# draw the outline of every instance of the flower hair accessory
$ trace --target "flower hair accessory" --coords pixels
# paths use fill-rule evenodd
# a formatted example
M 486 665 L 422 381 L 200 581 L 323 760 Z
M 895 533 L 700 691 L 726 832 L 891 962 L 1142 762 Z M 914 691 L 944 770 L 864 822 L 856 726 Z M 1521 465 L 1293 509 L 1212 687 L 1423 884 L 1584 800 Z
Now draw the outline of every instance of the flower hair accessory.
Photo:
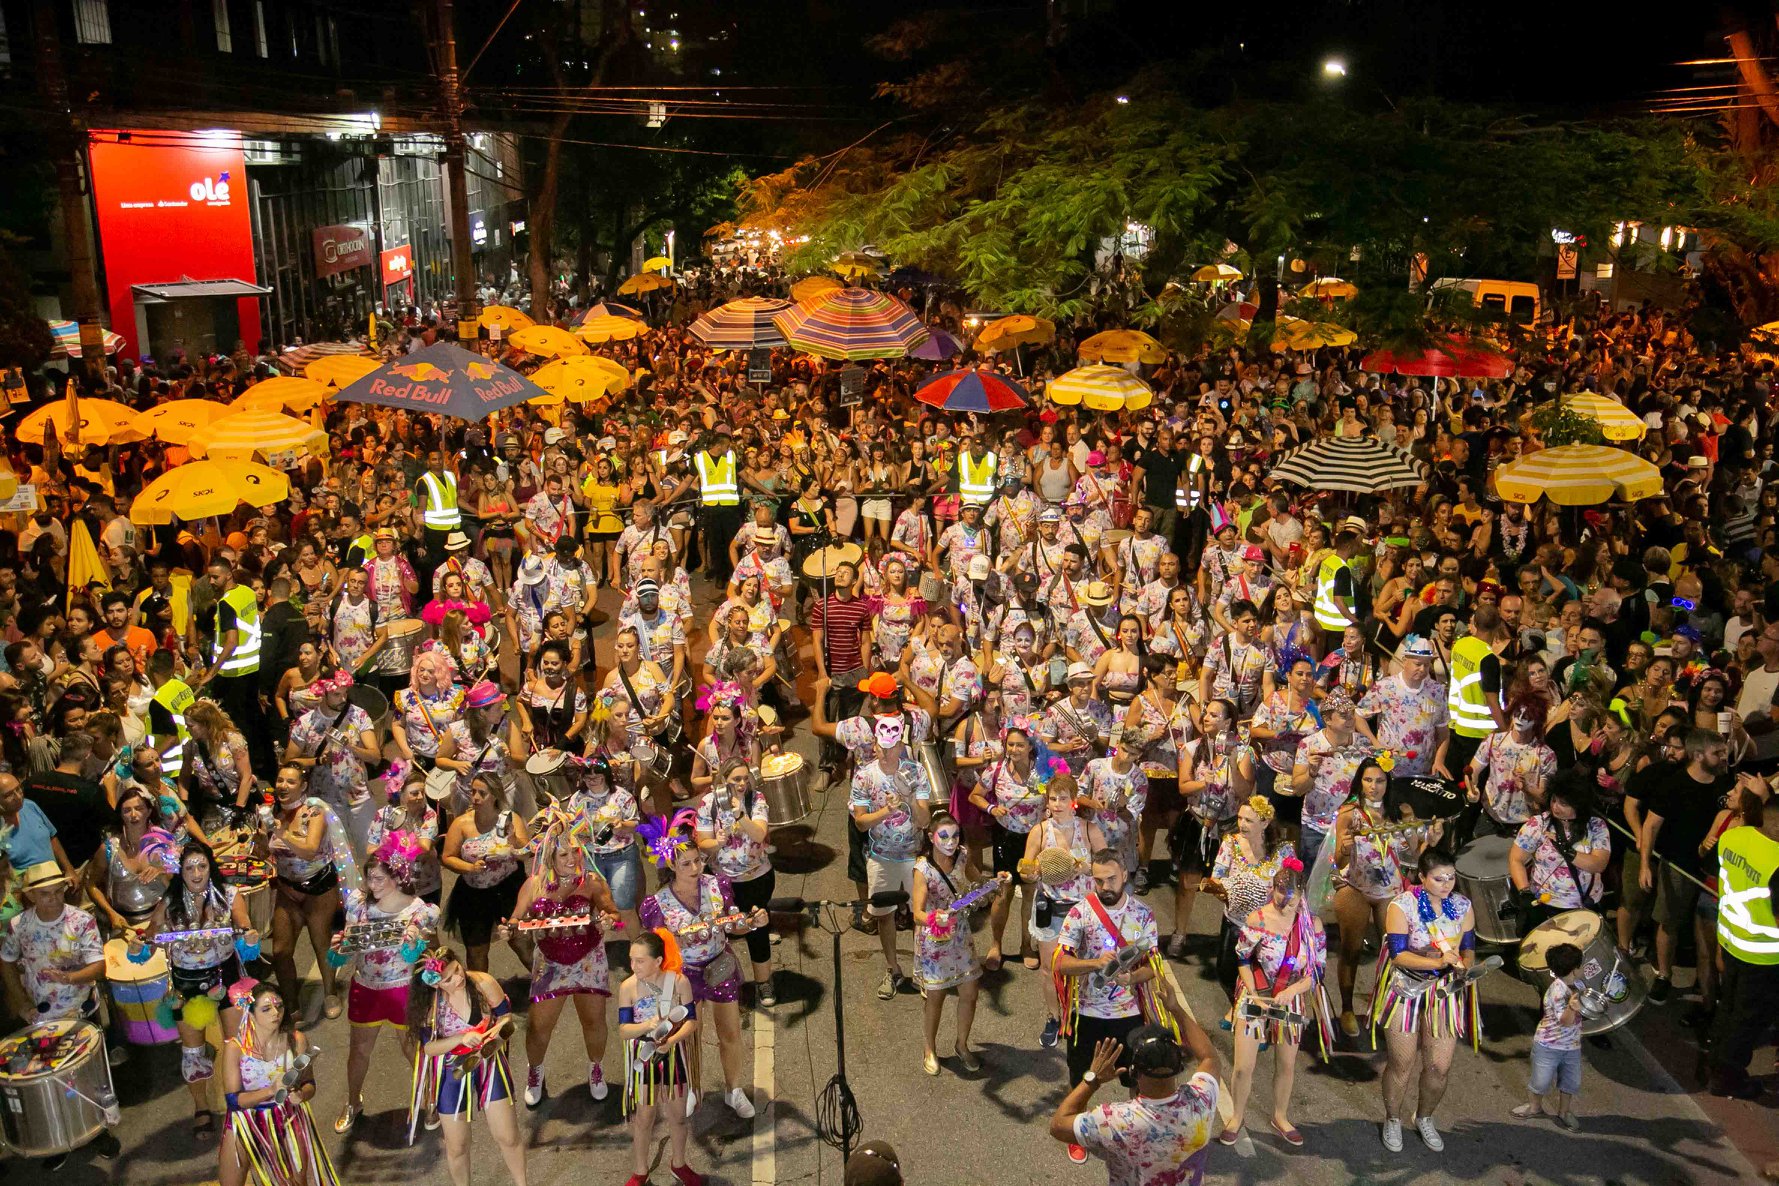
M 1276 806 L 1263 795 L 1256 794 L 1247 799 L 1247 806 L 1264 822 L 1270 822 L 1276 817 Z
M 400 830 L 389 832 L 373 854 L 374 858 L 382 864 L 398 882 L 410 882 L 424 854 L 424 850 L 416 833 Z
M 1287 856 L 1281 862 L 1281 868 L 1296 873 L 1302 873 L 1304 870 L 1304 865 L 1302 861 L 1294 856 Z
M 419 975 L 423 983 L 430 987 L 438 987 L 448 963 L 448 957 L 443 953 L 434 953 L 428 955 L 422 960 Z
M 636 830 L 636 836 L 646 847 L 656 865 L 661 868 L 670 868 L 681 849 L 692 846 L 697 814 L 689 808 L 676 813 L 671 819 L 664 816 L 648 816 Z
M 709 713 L 714 707 L 723 706 L 738 710 L 745 701 L 745 697 L 739 684 L 732 681 L 725 681 L 700 687 L 695 706 L 701 713 Z
M 255 978 L 244 976 L 227 987 L 227 998 L 230 1005 L 245 1012 L 250 1009 L 254 989 L 260 982 Z

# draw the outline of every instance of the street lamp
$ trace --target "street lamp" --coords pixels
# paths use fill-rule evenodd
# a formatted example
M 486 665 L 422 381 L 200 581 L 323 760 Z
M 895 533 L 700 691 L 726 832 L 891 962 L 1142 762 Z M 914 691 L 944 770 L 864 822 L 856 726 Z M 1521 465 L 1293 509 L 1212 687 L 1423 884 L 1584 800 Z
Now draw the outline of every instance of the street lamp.
M 1347 74 L 1347 66 L 1343 59 L 1337 58 L 1329 58 L 1322 63 L 1322 72 L 1325 77 L 1331 79 L 1344 78 Z

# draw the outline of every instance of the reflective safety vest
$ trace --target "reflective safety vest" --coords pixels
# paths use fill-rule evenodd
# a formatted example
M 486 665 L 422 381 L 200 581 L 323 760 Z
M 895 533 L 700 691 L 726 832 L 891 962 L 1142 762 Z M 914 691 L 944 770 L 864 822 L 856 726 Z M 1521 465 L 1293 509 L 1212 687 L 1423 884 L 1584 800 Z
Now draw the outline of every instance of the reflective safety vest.
M 232 608 L 236 616 L 237 641 L 234 651 L 223 664 L 219 674 L 223 676 L 235 677 L 257 672 L 260 664 L 261 634 L 257 601 L 251 588 L 238 585 L 223 593 L 221 600 Z M 218 654 L 222 646 L 219 627 Z
M 707 450 L 699 450 L 695 455 L 697 474 L 699 480 L 701 505 L 710 506 L 736 506 L 740 502 L 735 455 L 732 450 L 719 458 L 712 458 Z
M 366 562 L 375 556 L 374 536 L 367 532 L 350 541 L 348 545 L 348 552 L 353 547 L 357 547 L 361 554 L 361 563 Z
M 1750 825 L 1730 829 L 1719 838 L 1719 877 L 1718 938 L 1723 951 L 1744 962 L 1757 965 L 1779 965 L 1779 926 L 1770 889 L 1775 870 L 1779 868 L 1779 843 Z
M 423 522 L 428 529 L 448 531 L 460 529 L 462 521 L 458 505 L 458 489 L 455 475 L 447 471 L 441 479 L 429 471 L 422 473 L 420 480 L 426 496 L 426 505 L 423 511 Z
M 1449 666 L 1450 676 L 1448 703 L 1450 729 L 1455 734 L 1469 738 L 1483 738 L 1497 730 L 1497 723 L 1490 709 L 1488 695 L 1482 687 L 1481 667 L 1484 660 L 1493 653 L 1487 642 L 1471 634 L 1453 643 Z
M 979 462 L 966 450 L 958 458 L 959 491 L 964 502 L 985 505 L 991 501 L 995 493 L 998 458 L 993 451 L 987 452 Z
M 1317 570 L 1314 615 L 1322 630 L 1338 632 L 1343 631 L 1352 619 L 1335 596 L 1336 575 L 1343 569 L 1349 569 L 1348 561 L 1337 554 L 1331 554 L 1323 558 Z
M 184 747 L 191 737 L 186 724 L 186 713 L 195 701 L 195 695 L 192 689 L 178 678 L 171 678 L 153 693 L 152 700 L 162 706 L 172 718 L 175 729 L 174 740 L 160 753 L 160 768 L 164 777 L 176 779 L 181 775 L 184 763 Z

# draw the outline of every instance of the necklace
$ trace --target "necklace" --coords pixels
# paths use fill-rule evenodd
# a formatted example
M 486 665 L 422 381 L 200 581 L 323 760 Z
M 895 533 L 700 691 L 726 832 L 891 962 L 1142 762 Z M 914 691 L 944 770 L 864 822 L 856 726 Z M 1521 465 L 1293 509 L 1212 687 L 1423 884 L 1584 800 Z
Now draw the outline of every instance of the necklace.
M 1435 919 L 1435 908 L 1430 894 L 1423 888 L 1417 888 L 1415 892 L 1420 920 L 1430 931 Z M 1462 918 L 1449 894 L 1445 899 L 1440 901 L 1438 907 L 1446 921 L 1456 923 Z

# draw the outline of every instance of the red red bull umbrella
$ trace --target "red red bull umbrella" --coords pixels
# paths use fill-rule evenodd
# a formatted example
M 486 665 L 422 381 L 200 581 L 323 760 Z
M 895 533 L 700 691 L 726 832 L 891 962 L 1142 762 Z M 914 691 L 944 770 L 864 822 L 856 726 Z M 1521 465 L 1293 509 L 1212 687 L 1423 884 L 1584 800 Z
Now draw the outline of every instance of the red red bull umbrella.
M 478 421 L 497 410 L 549 395 L 544 389 L 502 364 L 446 341 L 416 351 L 386 365 L 341 389 L 336 398 L 343 402 L 360 402 L 447 415 Z
M 989 413 L 1011 410 L 1027 406 L 1026 392 L 1021 386 L 993 372 L 967 368 L 942 373 L 921 384 L 914 393 L 920 402 L 949 411 Z
M 1458 335 L 1421 350 L 1399 353 L 1380 349 L 1364 357 L 1360 369 L 1369 372 L 1431 377 L 1484 378 L 1503 378 L 1513 373 L 1513 360 L 1499 352 Z

